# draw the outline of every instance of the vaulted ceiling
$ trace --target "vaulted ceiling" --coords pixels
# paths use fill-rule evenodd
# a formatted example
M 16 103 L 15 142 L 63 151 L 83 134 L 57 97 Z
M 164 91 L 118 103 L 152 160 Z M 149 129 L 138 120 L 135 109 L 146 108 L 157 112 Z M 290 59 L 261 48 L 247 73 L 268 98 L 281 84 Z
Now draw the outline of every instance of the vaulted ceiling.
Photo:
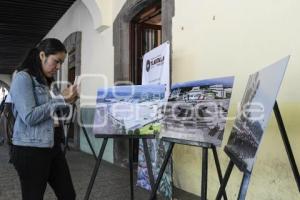
M 11 74 L 17 66 L 21 63 L 28 51 L 36 45 L 52 28 L 73 3 L 76 0 L 0 0 L 0 74 Z

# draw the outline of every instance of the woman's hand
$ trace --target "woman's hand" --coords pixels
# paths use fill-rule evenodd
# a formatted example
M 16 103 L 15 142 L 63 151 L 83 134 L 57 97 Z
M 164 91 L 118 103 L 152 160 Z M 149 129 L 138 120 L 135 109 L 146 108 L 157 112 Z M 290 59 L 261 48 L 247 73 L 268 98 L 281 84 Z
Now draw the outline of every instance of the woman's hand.
M 77 85 L 72 85 L 67 88 L 65 89 L 64 90 L 62 93 L 63 96 L 65 101 L 68 103 L 74 103 L 78 98 L 78 89 Z

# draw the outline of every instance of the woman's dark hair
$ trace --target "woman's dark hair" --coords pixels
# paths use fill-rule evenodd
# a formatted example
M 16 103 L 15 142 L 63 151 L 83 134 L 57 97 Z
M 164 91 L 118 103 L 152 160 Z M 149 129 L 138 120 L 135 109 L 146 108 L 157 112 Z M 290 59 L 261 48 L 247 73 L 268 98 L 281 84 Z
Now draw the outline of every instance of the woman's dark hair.
M 40 52 L 44 52 L 46 56 L 53 55 L 57 53 L 63 52 L 67 52 L 65 47 L 61 42 L 60 40 L 53 38 L 48 38 L 43 40 L 36 46 L 36 47 L 30 50 L 22 63 L 17 69 L 17 71 L 27 70 L 27 72 L 31 75 L 36 77 L 37 81 L 43 84 L 50 84 L 53 80 L 53 78 L 48 78 L 43 75 L 42 69 L 42 65 L 41 60 L 39 56 Z M 46 79 L 47 82 L 45 82 L 45 77 Z

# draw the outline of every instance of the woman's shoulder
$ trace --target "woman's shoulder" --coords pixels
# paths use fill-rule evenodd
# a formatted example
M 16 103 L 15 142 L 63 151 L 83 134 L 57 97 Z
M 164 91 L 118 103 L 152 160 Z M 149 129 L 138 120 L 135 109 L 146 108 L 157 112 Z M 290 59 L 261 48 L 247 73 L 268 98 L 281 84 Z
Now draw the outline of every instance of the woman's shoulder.
M 15 87 L 17 86 L 31 84 L 31 79 L 29 74 L 25 71 L 19 71 L 21 72 L 17 72 L 13 78 L 11 88 L 11 90 Z
M 18 78 L 19 77 L 24 77 L 22 78 L 26 77 L 24 78 L 30 78 L 30 76 L 28 72 L 23 70 L 18 72 L 17 72 L 14 77 L 14 79 Z
M 13 79 L 13 83 L 14 81 L 17 82 L 21 81 L 24 82 L 22 81 L 30 82 L 28 81 L 32 82 L 33 77 L 26 71 L 22 70 L 22 71 L 17 72 L 14 77 Z

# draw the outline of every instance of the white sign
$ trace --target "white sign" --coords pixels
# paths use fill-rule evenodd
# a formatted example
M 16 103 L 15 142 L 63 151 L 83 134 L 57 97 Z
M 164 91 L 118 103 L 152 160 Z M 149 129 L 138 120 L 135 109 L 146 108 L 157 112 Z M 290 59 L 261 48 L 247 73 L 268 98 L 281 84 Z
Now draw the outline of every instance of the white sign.
M 153 49 L 144 55 L 143 62 L 142 81 L 142 85 L 151 84 L 162 84 L 166 85 L 166 99 L 168 98 L 170 87 L 170 44 L 168 41 Z

